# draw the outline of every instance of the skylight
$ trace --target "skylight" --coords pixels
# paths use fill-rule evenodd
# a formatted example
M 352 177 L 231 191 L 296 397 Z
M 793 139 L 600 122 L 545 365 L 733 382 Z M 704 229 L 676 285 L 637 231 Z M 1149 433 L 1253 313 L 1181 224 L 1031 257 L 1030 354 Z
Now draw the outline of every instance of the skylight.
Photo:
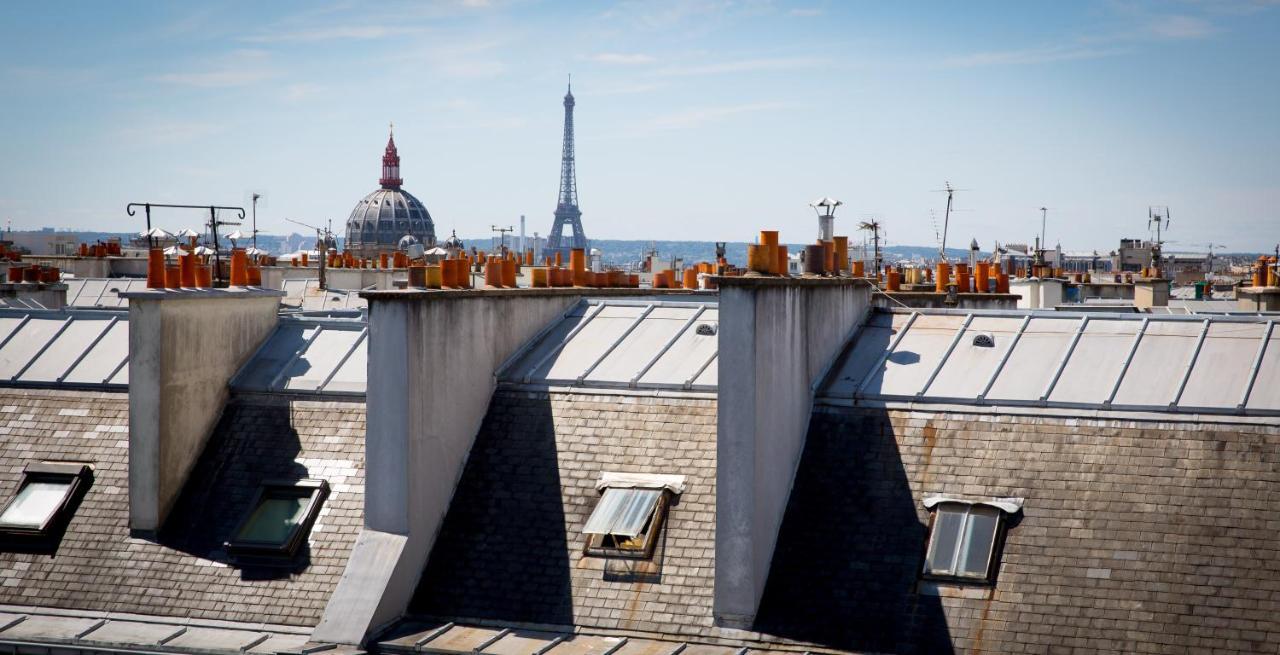
M 328 493 L 328 484 L 322 480 L 267 481 L 259 490 L 247 514 L 233 533 L 233 538 L 225 544 L 229 554 L 240 557 L 293 557 L 304 542 Z
M 0 513 L 0 533 L 22 537 L 37 537 L 49 535 L 70 518 L 69 510 L 74 501 L 83 490 L 91 469 L 87 464 L 42 462 L 28 465 L 18 489 Z
M 652 554 L 656 534 L 660 529 L 666 506 L 664 491 L 657 489 L 610 489 L 606 490 L 584 528 L 584 532 L 588 537 L 586 552 L 591 555 L 645 557 Z
M 604 493 L 583 529 L 587 537 L 585 551 L 588 556 L 647 558 L 653 554 L 670 499 L 684 491 L 684 476 L 670 475 L 604 472 L 596 487 Z
M 934 509 L 923 573 L 926 578 L 985 583 L 993 582 L 998 564 L 998 554 L 1003 533 L 1006 508 L 1018 509 L 1008 502 L 974 503 L 943 499 L 925 505 Z

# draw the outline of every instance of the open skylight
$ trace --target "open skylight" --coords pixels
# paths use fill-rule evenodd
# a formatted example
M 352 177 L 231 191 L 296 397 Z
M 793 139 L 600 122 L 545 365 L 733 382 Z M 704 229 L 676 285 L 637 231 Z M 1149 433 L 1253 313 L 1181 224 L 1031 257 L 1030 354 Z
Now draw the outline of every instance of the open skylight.
M 322 480 L 303 480 L 299 481 L 267 481 L 259 490 L 247 514 L 233 533 L 233 538 L 225 544 L 228 552 L 236 557 L 265 557 L 288 558 L 295 555 L 306 538 L 328 493 L 328 484 Z
M 69 510 L 74 501 L 83 490 L 90 473 L 88 464 L 40 462 L 27 465 L 21 484 L 0 513 L 0 533 L 16 537 L 38 537 L 50 535 L 70 518 Z

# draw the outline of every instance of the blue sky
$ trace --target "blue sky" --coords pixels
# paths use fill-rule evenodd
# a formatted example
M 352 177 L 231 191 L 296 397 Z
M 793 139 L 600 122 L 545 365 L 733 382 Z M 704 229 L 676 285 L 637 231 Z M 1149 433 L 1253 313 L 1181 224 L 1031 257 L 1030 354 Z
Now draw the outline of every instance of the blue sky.
M 440 234 L 480 235 L 527 214 L 530 232 L 547 233 L 555 205 L 565 76 L 574 74 L 580 197 L 588 237 L 749 240 L 758 228 L 781 228 L 785 241 L 805 241 L 817 232 L 809 200 L 828 194 L 847 203 L 837 215 L 837 232 L 854 233 L 855 222 L 873 214 L 883 220 L 891 244 L 933 245 L 945 197 L 932 191 L 949 181 L 961 188 L 947 244 L 1029 241 L 1039 229 L 1039 206 L 1049 206 L 1049 239 L 1071 250 L 1112 249 L 1121 236 L 1145 236 L 1147 205 L 1171 206 L 1175 248 L 1196 249 L 1210 241 L 1233 249 L 1270 250 L 1280 238 L 1280 9 L 1275 1 L 866 3 L 704 0 L 582 3 L 475 1 L 426 3 L 4 3 L 0 13 L 0 218 L 19 228 L 137 229 L 140 223 L 122 210 L 131 201 L 243 204 L 253 189 L 266 193 L 259 228 L 292 232 L 285 218 L 342 225 L 355 202 L 376 186 L 388 122 L 394 120 L 406 187 L 426 203 Z M 196 221 L 175 215 L 157 223 L 178 230 Z

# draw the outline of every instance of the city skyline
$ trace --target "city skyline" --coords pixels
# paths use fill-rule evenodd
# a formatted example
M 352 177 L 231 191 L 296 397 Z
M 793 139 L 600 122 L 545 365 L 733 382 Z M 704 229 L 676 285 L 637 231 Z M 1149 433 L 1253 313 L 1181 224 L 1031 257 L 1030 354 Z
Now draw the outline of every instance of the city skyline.
M 620 3 L 586 9 L 562 3 L 461 2 L 369 8 L 215 4 L 189 9 L 136 3 L 67 13 L 41 7 L 7 6 L 0 80 L 15 101 L 0 106 L 0 132 L 8 146 L 0 167 L 0 217 L 15 228 L 140 229 L 123 204 L 137 201 L 244 204 L 260 190 L 259 228 L 291 232 L 287 218 L 343 224 L 353 205 L 375 186 L 388 120 L 395 120 L 405 182 L 431 211 L 438 233 L 482 234 L 490 224 L 528 218 L 528 232 L 548 233 L 555 205 L 565 75 L 573 72 L 583 224 L 594 239 L 745 240 L 758 224 L 777 227 L 788 241 L 808 239 L 816 226 L 808 201 L 826 194 L 846 201 L 836 220 L 846 234 L 867 214 L 882 218 L 891 244 L 934 245 L 933 211 L 940 227 L 946 181 L 961 187 L 947 245 L 1030 240 L 1039 230 L 1039 206 L 1049 206 L 1048 240 L 1070 250 L 1111 249 L 1121 237 L 1145 237 L 1147 205 L 1171 207 L 1174 246 L 1220 243 L 1228 250 L 1270 251 L 1277 238 L 1274 210 L 1280 203 L 1280 129 L 1274 119 L 1280 93 L 1275 2 L 1100 3 L 1065 6 L 988 6 L 986 12 L 938 4 L 925 11 L 831 3 Z

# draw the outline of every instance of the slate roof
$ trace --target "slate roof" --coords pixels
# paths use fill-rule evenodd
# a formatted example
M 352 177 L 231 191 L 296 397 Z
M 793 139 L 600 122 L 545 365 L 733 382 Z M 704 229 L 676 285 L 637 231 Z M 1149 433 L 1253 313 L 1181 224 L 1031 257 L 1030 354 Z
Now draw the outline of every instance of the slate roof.
M 819 407 L 813 416 L 755 629 L 846 649 L 908 653 L 966 652 L 1153 652 L 1274 653 L 1280 650 L 1280 561 L 1275 533 L 1280 521 L 1280 427 L 1257 421 L 1153 421 L 1037 416 L 1036 412 L 970 413 Z M 919 584 L 929 516 L 921 503 L 932 492 L 974 498 L 1024 496 L 1024 510 L 1008 532 L 995 588 Z
M 314 626 L 342 572 L 363 517 L 364 403 L 312 402 L 266 397 L 238 397 L 231 400 L 157 542 L 130 536 L 128 525 L 128 394 L 90 391 L 1 389 L 0 404 L 0 499 L 12 495 L 28 462 L 53 459 L 92 462 L 94 479 L 53 554 L 0 551 L 0 604 L 130 613 L 146 615 Z M 297 565 L 291 569 L 254 570 L 230 567 L 221 545 L 244 513 L 261 479 L 303 477 L 326 478 L 332 490 Z
M 499 389 L 494 396 L 413 601 L 410 612 L 424 616 L 558 626 L 647 631 L 677 635 L 712 635 L 712 600 L 714 569 L 716 402 L 708 399 L 532 392 Z M 600 496 L 594 485 L 604 470 L 687 475 L 687 490 L 671 508 L 651 565 L 583 556 L 583 527 Z

